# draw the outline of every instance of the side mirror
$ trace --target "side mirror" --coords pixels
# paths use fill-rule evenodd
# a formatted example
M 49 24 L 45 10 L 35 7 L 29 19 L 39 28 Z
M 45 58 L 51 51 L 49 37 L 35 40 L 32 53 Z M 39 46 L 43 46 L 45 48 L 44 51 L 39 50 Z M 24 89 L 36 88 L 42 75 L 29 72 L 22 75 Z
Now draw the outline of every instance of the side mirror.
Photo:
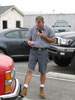
M 54 27 L 54 25 L 51 26 Z
M 71 25 L 68 26 L 71 27 Z

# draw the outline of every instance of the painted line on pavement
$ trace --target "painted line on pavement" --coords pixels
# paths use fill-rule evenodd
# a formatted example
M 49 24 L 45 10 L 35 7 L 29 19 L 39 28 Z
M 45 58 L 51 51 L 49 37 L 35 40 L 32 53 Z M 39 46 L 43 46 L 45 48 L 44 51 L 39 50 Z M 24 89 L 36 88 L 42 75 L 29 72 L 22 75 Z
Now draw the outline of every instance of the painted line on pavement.
M 31 100 L 33 99 L 24 98 L 21 100 Z
M 75 80 L 75 75 L 62 73 L 56 72 L 49 72 L 45 75 L 47 75 L 47 77 L 51 77 L 62 78 Z
M 16 65 L 18 66 L 15 65 L 15 68 L 21 68 L 21 66 L 23 67 L 27 67 L 28 69 L 28 65 L 19 65 L 20 66 Z
M 75 75 L 64 74 L 60 73 L 53 72 L 49 72 L 46 74 L 46 78 L 49 79 L 57 80 L 64 81 L 71 82 L 75 83 L 75 77 L 74 79 Z M 26 73 L 16 72 L 16 74 L 26 75 Z M 40 75 L 32 74 L 32 76 L 36 77 L 40 77 Z M 57 75 L 57 76 L 56 77 L 56 75 Z M 61 77 L 58 77 L 59 76 Z M 67 76 L 67 77 L 66 78 L 66 76 Z

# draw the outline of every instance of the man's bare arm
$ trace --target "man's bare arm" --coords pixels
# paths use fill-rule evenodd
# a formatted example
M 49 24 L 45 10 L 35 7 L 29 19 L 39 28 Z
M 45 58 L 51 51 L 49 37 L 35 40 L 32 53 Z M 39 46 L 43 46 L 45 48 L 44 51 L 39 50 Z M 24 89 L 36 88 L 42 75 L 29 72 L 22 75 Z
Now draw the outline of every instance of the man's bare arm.
M 38 33 L 40 37 L 41 37 L 47 41 L 51 43 L 55 43 L 54 44 L 56 43 L 56 39 L 54 38 L 50 38 L 43 34 L 44 33 L 40 34 L 42 33 Z

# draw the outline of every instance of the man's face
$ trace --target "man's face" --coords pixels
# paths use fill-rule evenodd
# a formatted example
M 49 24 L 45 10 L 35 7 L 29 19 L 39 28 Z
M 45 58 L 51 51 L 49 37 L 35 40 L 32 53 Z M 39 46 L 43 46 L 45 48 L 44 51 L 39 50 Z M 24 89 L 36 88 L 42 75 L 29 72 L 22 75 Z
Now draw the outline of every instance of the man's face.
M 36 20 L 38 21 L 36 21 L 36 25 L 38 28 L 42 28 L 44 24 L 44 22 Z

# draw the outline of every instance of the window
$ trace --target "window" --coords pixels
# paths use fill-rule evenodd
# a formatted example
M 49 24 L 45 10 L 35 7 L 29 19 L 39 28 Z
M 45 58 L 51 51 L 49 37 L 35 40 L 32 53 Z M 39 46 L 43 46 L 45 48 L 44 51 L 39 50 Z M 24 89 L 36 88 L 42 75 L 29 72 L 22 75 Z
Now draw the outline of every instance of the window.
M 56 22 L 54 26 L 57 27 L 68 27 L 69 26 L 67 22 Z
M 16 28 L 20 28 L 20 21 L 16 21 Z
M 18 31 L 12 31 L 8 33 L 5 35 L 7 38 L 20 38 L 19 33 Z
M 3 22 L 3 29 L 6 29 L 7 27 L 7 21 L 3 21 L 2 24 Z
M 22 38 L 26 38 L 26 34 L 28 31 L 26 29 L 25 31 L 21 31 Z

